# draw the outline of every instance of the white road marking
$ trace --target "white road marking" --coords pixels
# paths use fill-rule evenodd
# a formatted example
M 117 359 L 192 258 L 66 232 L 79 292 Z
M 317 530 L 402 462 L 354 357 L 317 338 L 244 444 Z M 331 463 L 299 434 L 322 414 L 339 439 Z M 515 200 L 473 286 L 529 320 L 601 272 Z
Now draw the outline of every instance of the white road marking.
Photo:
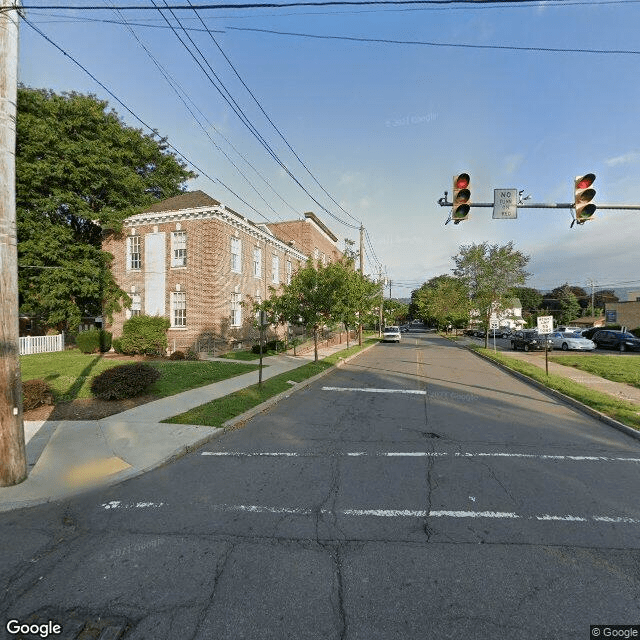
M 333 387 L 326 386 L 321 389 L 327 391 L 349 392 L 353 391 L 357 392 L 378 393 L 396 393 L 403 394 L 426 395 L 426 391 L 422 390 L 398 389 L 361 388 L 355 388 Z
M 622 457 L 539 454 L 492 452 L 457 452 L 453 453 L 445 452 L 428 452 L 424 451 L 412 452 L 356 452 L 334 453 L 328 454 L 321 452 L 243 452 L 205 451 L 200 454 L 206 456 L 229 457 L 319 457 L 324 456 L 339 457 L 442 457 L 485 458 L 489 457 L 504 458 L 517 458 L 537 460 L 550 460 L 588 462 L 623 462 L 640 463 L 640 458 Z
M 126 504 L 124 504 L 120 501 L 112 501 L 108 503 L 104 503 L 100 506 L 107 510 L 122 509 L 132 509 L 136 508 L 140 509 L 147 508 L 159 508 L 165 506 L 164 502 L 157 503 L 149 502 L 141 502 Z
M 237 505 L 219 504 L 210 506 L 212 510 L 223 512 L 239 512 L 263 514 L 308 516 L 317 514 L 335 516 L 374 517 L 385 518 L 445 518 L 468 519 L 475 518 L 511 520 L 515 519 L 554 522 L 570 522 L 581 523 L 592 522 L 614 524 L 640 524 L 640 518 L 634 518 L 626 516 L 596 516 L 556 515 L 547 514 L 539 515 L 523 515 L 512 512 L 456 510 L 430 510 L 390 509 L 346 509 L 333 511 L 328 509 L 277 507 L 258 505 Z M 110 510 L 144 508 L 157 508 L 169 506 L 165 503 L 141 502 L 125 504 L 119 501 L 114 501 L 100 505 L 105 509 Z

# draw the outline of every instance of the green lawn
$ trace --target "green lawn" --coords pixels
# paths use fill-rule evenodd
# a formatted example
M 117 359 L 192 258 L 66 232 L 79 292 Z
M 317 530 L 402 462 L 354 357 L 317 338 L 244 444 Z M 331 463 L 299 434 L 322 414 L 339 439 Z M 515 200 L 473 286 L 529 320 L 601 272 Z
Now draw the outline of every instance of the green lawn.
M 548 359 L 562 365 L 574 367 L 612 381 L 626 383 L 640 388 L 640 357 L 635 356 L 605 355 L 584 354 L 580 355 L 552 355 Z
M 47 381 L 53 389 L 56 402 L 92 397 L 89 387 L 92 379 L 106 369 L 126 363 L 130 361 L 107 358 L 100 354 L 84 354 L 76 349 L 60 352 L 20 356 L 22 379 L 27 380 L 39 378 Z M 162 372 L 161 378 L 148 388 L 147 392 L 160 398 L 236 376 L 257 369 L 256 365 L 245 364 L 230 362 L 184 361 L 157 360 L 148 362 Z
M 569 379 L 553 374 L 547 376 L 544 369 L 519 359 L 504 355 L 499 352 L 495 353 L 491 350 L 475 346 L 468 347 L 512 369 L 528 376 L 547 386 L 575 399 L 592 408 L 620 422 L 636 429 L 640 430 L 640 407 L 631 403 L 585 387 Z M 612 356 L 601 356 L 606 359 Z
M 262 387 L 256 384 L 205 404 L 162 422 L 182 424 L 195 424 L 216 427 L 220 427 L 228 420 L 260 404 L 270 398 L 293 387 L 288 381 L 300 382 L 317 374 L 335 365 L 338 361 L 347 357 L 374 343 L 378 342 L 379 338 L 371 338 L 363 342 L 363 347 L 356 345 L 326 358 L 316 363 L 308 363 L 298 368 L 264 381 Z

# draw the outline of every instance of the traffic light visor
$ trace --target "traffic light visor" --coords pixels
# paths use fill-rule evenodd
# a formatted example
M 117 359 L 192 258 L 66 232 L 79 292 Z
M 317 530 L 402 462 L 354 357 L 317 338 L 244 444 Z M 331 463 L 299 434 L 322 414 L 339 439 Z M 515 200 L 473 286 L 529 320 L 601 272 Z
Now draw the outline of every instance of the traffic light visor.
M 595 174 L 590 173 L 576 180 L 576 189 L 588 189 L 592 185 L 595 180 Z M 595 190 L 594 193 L 595 196 Z
M 467 189 L 470 182 L 470 178 L 468 174 L 464 173 L 457 176 L 455 183 L 455 189 Z

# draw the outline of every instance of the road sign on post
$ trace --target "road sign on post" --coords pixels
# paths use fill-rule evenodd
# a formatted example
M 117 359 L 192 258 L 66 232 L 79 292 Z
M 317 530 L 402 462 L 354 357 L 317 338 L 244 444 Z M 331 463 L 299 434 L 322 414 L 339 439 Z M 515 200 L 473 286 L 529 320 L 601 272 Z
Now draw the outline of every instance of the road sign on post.
M 553 316 L 542 316 L 537 318 L 537 330 L 539 335 L 549 334 L 553 332 Z
M 543 316 L 537 318 L 537 323 L 538 335 L 545 335 L 545 364 L 546 374 L 548 377 L 548 336 L 553 330 L 553 316 Z
M 494 189 L 494 198 L 493 219 L 517 219 L 518 189 Z

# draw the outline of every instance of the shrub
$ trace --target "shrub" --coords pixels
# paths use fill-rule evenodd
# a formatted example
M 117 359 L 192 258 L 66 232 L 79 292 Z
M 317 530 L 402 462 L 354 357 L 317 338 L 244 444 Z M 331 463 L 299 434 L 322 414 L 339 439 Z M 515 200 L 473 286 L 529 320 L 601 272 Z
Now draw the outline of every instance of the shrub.
M 22 383 L 23 397 L 23 406 L 24 410 L 29 410 L 34 409 L 44 404 L 53 404 L 53 391 L 47 382 L 41 379 L 26 380 Z
M 635 335 L 635 336 L 640 338 L 640 327 L 638 327 L 630 331 L 631 333 Z
M 93 379 L 90 386 L 90 390 L 95 397 L 106 400 L 116 400 L 134 397 L 140 394 L 159 378 L 161 374 L 159 370 L 147 364 L 141 363 L 135 363 L 113 367 L 106 370 Z
M 112 345 L 112 333 L 103 330 L 92 329 L 78 333 L 76 337 L 76 343 L 79 349 L 84 353 L 89 353 L 106 352 L 110 350 Z
M 162 355 L 166 352 L 168 345 L 166 331 L 170 325 L 169 320 L 164 318 L 155 316 L 134 316 L 125 322 L 123 326 L 123 333 L 120 339 L 120 347 L 123 353 L 129 355 L 141 354 L 150 355 Z
M 266 343 L 266 347 L 268 350 L 275 351 L 283 351 L 285 347 L 285 342 L 282 340 L 272 340 Z
M 122 354 L 123 352 L 122 351 L 121 342 L 120 338 L 114 338 L 112 341 L 112 345 L 116 353 Z
M 185 355 L 185 359 L 191 361 L 196 361 L 200 359 L 198 354 L 192 349 L 188 349 L 188 350 Z
M 185 360 L 185 353 L 179 350 L 175 350 L 169 357 L 170 360 Z

